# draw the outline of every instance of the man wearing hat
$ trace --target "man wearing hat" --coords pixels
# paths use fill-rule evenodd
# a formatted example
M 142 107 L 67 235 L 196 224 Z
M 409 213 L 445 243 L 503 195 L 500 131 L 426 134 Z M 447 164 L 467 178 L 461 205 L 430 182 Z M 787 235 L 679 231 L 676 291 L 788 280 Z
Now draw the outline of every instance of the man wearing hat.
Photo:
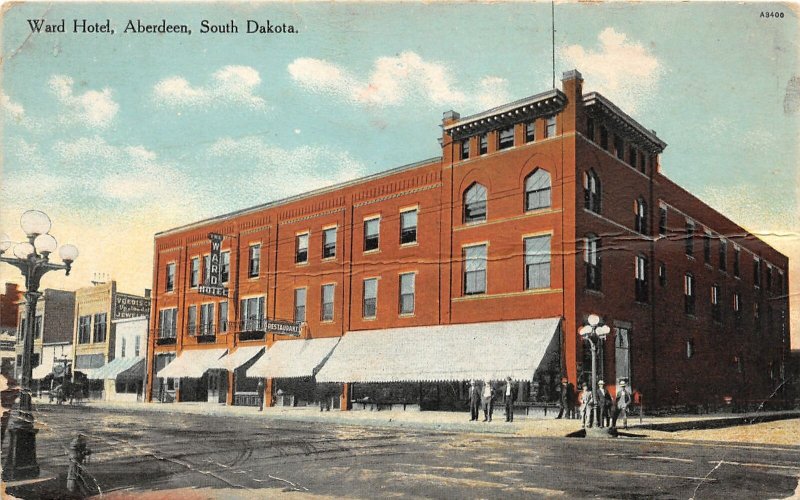
M 504 387 L 504 400 L 506 416 L 506 422 L 513 422 L 513 412 L 514 410 L 513 405 L 515 398 L 515 388 L 510 376 L 506 378 L 506 383 Z
M 594 415 L 593 416 L 594 408 L 594 403 L 592 391 L 590 391 L 587 383 L 583 383 L 582 387 L 582 391 L 580 395 L 580 415 L 582 422 L 582 428 L 586 427 L 587 414 L 589 418 L 589 428 L 593 427 Z
M 604 381 L 600 380 L 598 383 L 598 409 L 599 413 L 598 418 L 598 427 L 609 427 L 611 423 L 611 415 L 613 402 L 610 394 L 604 385 Z
M 624 429 L 627 429 L 627 410 L 633 400 L 628 389 L 626 380 L 623 379 L 618 382 L 618 388 L 615 400 L 615 409 L 612 423 L 612 427 L 616 428 L 617 419 L 622 414 Z
M 563 417 L 568 419 L 573 418 L 574 404 L 574 393 L 572 384 L 569 383 L 567 378 L 565 377 L 561 379 L 559 409 L 559 413 L 556 417 L 557 420 Z
M 471 421 L 477 421 L 479 413 L 480 403 L 481 398 L 480 391 L 475 382 L 475 380 L 470 380 L 470 384 L 468 392 L 469 404 L 471 419 Z

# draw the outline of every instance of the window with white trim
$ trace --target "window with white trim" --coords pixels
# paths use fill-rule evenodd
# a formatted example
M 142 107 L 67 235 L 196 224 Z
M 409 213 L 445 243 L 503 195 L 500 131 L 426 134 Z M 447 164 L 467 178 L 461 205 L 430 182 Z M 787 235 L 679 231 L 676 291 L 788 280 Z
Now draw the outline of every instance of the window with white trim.
M 584 245 L 584 260 L 586 271 L 586 288 L 590 290 L 600 291 L 602 283 L 601 260 L 601 238 L 595 234 L 590 234 L 585 238 Z
M 306 321 L 306 288 L 298 288 L 294 290 L 294 322 L 302 322 Z
M 464 211 L 463 218 L 465 223 L 485 221 L 487 214 L 487 191 L 485 187 L 478 183 L 473 183 L 464 193 L 463 199 L 464 201 Z
M 321 321 L 332 321 L 334 317 L 335 284 L 326 284 L 321 286 Z
M 364 251 L 370 251 L 379 249 L 380 218 L 381 217 L 375 217 L 364 221 Z
M 599 177 L 593 168 L 584 173 L 584 206 L 586 209 L 599 214 L 601 210 L 601 185 Z
M 418 209 L 411 209 L 400 212 L 400 244 L 406 244 L 415 243 L 417 240 L 417 229 Z
M 400 274 L 399 281 L 399 314 L 413 314 L 415 310 L 415 273 L 406 273 Z
M 308 262 L 308 253 L 309 233 L 303 233 L 295 236 L 296 244 L 296 250 L 295 263 L 304 263 Z
M 465 295 L 482 294 L 486 292 L 486 275 L 487 253 L 487 245 L 483 244 L 463 248 L 464 270 L 463 283 L 463 291 Z
M 336 255 L 337 231 L 337 227 L 331 227 L 323 230 L 323 241 L 322 258 L 325 259 L 330 258 L 334 258 Z
M 635 301 L 645 303 L 649 302 L 649 277 L 648 279 L 649 272 L 648 259 L 643 255 L 637 255 L 635 258 Z
M 527 211 L 544 208 L 551 207 L 551 180 L 550 175 L 545 169 L 537 168 L 525 179 L 525 210 Z
M 550 287 L 551 243 L 551 235 L 524 238 L 525 254 L 525 289 L 541 289 Z
M 368 319 L 375 318 L 377 313 L 378 280 L 375 278 L 370 278 L 363 281 L 362 317 Z

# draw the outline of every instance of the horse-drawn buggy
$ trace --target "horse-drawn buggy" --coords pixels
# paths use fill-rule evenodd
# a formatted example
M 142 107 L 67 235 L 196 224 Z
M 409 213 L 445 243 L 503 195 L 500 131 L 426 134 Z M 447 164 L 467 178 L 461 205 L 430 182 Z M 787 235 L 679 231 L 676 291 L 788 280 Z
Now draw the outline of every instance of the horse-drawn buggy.
M 59 405 L 67 401 L 71 404 L 76 401 L 81 402 L 86 396 L 86 392 L 88 385 L 86 376 L 83 372 L 77 371 L 73 372 L 70 364 L 68 360 L 57 360 L 53 367 L 50 381 L 44 380 L 45 383 L 49 382 L 51 388 L 49 392 L 49 402 L 55 401 Z

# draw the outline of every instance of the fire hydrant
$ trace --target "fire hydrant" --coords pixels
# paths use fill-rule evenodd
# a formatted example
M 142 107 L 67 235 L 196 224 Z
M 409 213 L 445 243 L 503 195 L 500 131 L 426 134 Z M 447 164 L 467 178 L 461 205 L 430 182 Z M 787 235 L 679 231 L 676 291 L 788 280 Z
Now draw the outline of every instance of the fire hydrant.
M 68 452 L 70 462 L 67 477 L 67 490 L 71 492 L 75 492 L 77 487 L 77 481 L 81 474 L 80 469 L 86 457 L 92 453 L 88 447 L 85 438 L 82 434 L 78 434 L 70 443 Z

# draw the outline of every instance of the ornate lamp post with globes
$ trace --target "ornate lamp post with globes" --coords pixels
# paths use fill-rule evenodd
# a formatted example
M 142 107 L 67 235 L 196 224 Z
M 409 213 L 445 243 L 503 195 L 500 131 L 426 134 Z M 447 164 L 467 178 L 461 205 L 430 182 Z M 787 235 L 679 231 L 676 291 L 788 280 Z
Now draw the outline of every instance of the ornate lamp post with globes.
M 587 319 L 587 324 L 580 328 L 578 332 L 582 338 L 590 343 L 591 351 L 591 384 L 593 400 L 593 406 L 592 410 L 599 423 L 600 419 L 599 405 L 603 403 L 598 401 L 597 384 L 597 351 L 599 342 L 604 342 L 611 330 L 609 326 L 601 323 L 600 317 L 595 314 L 590 314 Z
M 51 221 L 45 213 L 37 210 L 28 210 L 21 217 L 20 224 L 29 241 L 16 243 L 6 234 L 0 235 L 0 260 L 19 268 L 25 280 L 26 320 L 23 335 L 23 352 L 21 366 L 17 372 L 20 379 L 20 393 L 17 405 L 12 412 L 9 427 L 9 443 L 3 467 L 2 477 L 6 480 L 15 480 L 39 477 L 39 468 L 36 456 L 35 430 L 31 401 L 32 355 L 37 301 L 41 295 L 39 289 L 41 277 L 50 270 L 65 270 L 69 276 L 72 264 L 78 255 L 78 248 L 68 244 L 60 246 L 59 255 L 64 264 L 51 263 L 49 259 L 50 254 L 57 249 L 57 241 L 50 233 Z M 3 256 L 10 248 L 14 257 Z

